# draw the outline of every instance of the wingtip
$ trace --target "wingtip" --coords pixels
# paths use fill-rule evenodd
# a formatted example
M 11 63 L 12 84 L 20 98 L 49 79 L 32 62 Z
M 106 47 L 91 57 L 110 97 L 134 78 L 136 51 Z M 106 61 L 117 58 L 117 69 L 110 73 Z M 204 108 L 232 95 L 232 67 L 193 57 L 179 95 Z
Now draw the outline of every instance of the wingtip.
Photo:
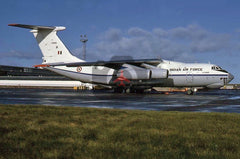
M 32 66 L 36 68 L 43 67 L 41 68 L 48 67 L 51 65 L 44 64 L 41 64 L 37 65 Z
M 17 26 L 19 24 L 14 23 L 12 24 L 8 24 L 8 26 Z

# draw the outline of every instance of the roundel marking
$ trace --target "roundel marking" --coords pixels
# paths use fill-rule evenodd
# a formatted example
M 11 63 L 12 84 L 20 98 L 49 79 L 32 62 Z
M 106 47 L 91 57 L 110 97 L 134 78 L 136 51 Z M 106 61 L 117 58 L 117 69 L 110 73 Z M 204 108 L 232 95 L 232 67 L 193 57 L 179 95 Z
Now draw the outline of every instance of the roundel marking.
M 81 72 L 82 71 L 82 67 L 80 66 L 77 67 L 77 72 Z

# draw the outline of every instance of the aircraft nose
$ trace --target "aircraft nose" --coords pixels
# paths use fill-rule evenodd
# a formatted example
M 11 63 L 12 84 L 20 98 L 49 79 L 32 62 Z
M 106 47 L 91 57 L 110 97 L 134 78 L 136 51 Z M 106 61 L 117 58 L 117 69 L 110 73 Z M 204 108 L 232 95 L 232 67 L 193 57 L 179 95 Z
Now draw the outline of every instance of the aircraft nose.
M 234 78 L 234 76 L 230 73 L 228 73 L 228 82 L 232 81 Z

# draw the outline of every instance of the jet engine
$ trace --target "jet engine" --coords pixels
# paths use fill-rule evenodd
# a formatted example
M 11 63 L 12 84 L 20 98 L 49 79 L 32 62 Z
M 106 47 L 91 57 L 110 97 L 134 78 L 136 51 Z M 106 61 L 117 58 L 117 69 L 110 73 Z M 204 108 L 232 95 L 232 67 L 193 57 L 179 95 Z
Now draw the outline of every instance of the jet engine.
M 157 69 L 150 69 L 150 76 L 149 74 L 150 80 L 152 78 L 153 79 L 164 78 L 168 78 L 168 70 L 166 69 L 159 69 L 155 68 Z
M 118 71 L 117 76 L 118 77 L 124 77 L 130 80 L 140 80 L 155 79 L 164 78 L 168 78 L 168 70 L 164 69 L 160 69 L 156 68 L 152 69 L 134 69 L 128 68 L 126 69 L 122 69 Z

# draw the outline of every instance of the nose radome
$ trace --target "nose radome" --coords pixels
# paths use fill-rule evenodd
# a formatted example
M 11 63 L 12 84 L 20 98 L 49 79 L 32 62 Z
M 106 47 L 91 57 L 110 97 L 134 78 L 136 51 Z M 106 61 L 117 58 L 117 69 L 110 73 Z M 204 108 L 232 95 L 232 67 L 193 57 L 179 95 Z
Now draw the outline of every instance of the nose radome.
M 234 76 L 230 73 L 228 73 L 228 82 L 232 81 L 234 78 Z

